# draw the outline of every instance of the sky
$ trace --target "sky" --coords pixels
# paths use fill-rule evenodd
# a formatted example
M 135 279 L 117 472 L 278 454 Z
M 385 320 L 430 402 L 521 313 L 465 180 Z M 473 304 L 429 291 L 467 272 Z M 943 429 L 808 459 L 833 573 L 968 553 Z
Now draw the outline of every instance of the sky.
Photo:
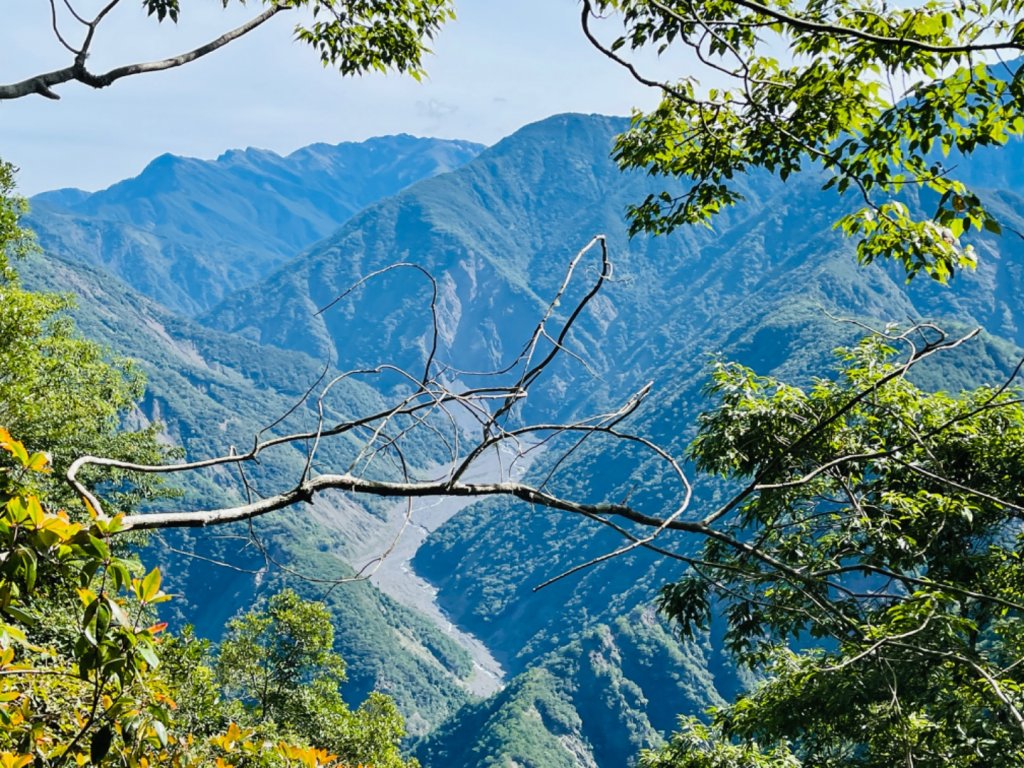
M 564 111 L 627 115 L 633 107 L 652 108 L 658 97 L 588 45 L 580 29 L 578 0 L 456 0 L 458 20 L 448 25 L 433 45 L 434 53 L 426 62 L 429 78 L 421 83 L 395 74 L 346 78 L 322 68 L 313 50 L 292 40 L 293 20 L 281 14 L 252 34 L 199 61 L 171 71 L 126 78 L 99 92 L 74 83 L 61 87 L 59 102 L 35 96 L 0 103 L 0 157 L 19 166 L 19 191 L 29 195 L 63 186 L 95 190 L 139 173 L 149 160 L 165 152 L 210 159 L 231 148 L 258 147 L 285 153 L 314 142 L 334 143 L 396 133 L 467 139 L 490 144 L 530 122 Z M 145 18 L 139 2 L 127 0 L 98 32 L 89 65 L 94 70 L 161 57 L 189 49 L 259 10 L 258 4 L 224 10 L 216 0 L 184 0 L 178 26 Z M 71 62 L 50 31 L 49 5 L 41 0 L 3 0 L 6 6 L 0 14 L 0 82 L 12 82 Z M 666 76 L 673 64 L 652 59 L 645 63 Z M 85 12 L 98 5 L 96 0 L 77 0 Z

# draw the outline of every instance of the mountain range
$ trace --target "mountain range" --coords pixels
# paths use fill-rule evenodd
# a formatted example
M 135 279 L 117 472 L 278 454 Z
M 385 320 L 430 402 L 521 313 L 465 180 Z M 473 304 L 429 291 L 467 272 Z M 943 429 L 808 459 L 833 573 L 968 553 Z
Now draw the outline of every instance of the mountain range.
M 28 221 L 45 242 L 48 251 L 97 265 L 123 278 L 127 284 L 175 311 L 189 315 L 205 310 L 233 291 L 247 286 L 335 229 L 359 209 L 418 180 L 459 166 L 483 148 L 470 142 L 431 140 L 399 135 L 355 143 L 309 145 L 285 157 L 261 149 L 231 150 L 210 161 L 165 154 L 153 160 L 139 175 L 92 194 L 71 188 L 40 194 L 33 199 L 34 216 Z
M 1024 242 L 1015 235 L 978 237 L 979 268 L 945 286 L 905 278 L 884 264 L 857 266 L 851 245 L 831 229 L 847 201 L 820 190 L 819 178 L 751 176 L 742 185 L 745 201 L 716 219 L 714 226 L 657 238 L 627 237 L 623 211 L 661 183 L 640 174 L 621 174 L 608 155 L 625 119 L 564 114 L 529 126 L 486 150 L 468 143 L 394 137 L 333 149 L 318 145 L 285 158 L 254 151 L 228 153 L 212 163 L 163 156 L 135 178 L 93 195 L 65 190 L 34 198 L 32 221 L 46 254 L 21 269 L 29 286 L 79 294 L 79 327 L 120 354 L 136 357 L 149 376 L 149 392 L 136 418 L 163 422 L 167 437 L 196 457 L 225 451 L 287 411 L 328 362 L 338 371 L 390 362 L 411 370 L 422 366 L 430 348 L 430 283 L 413 270 L 387 271 L 352 294 L 346 291 L 361 278 L 399 262 L 421 265 L 437 279 L 440 360 L 456 379 L 509 364 L 560 285 L 570 260 L 596 233 L 606 235 L 614 275 L 565 341 L 567 352 L 516 413 L 517 420 L 562 420 L 615 407 L 649 381 L 653 392 L 628 425 L 680 456 L 706 403 L 701 392 L 709 354 L 800 379 L 829 373 L 832 349 L 860 333 L 840 317 L 878 325 L 927 319 L 986 327 L 983 339 L 921 374 L 928 385 L 954 390 L 1009 371 L 1024 339 Z M 670 731 L 678 714 L 701 712 L 749 682 L 730 662 L 712 633 L 684 644 L 650 607 L 659 587 L 683 573 L 676 562 L 636 550 L 534 591 L 534 586 L 622 544 L 619 535 L 596 523 L 506 500 L 468 505 L 428 534 L 407 567 L 430 582 L 446 618 L 481 641 L 506 674 L 501 688 L 483 699 L 478 664 L 457 635 L 414 603 L 401 603 L 363 580 L 329 589 L 340 651 L 349 662 L 349 697 L 357 701 L 375 687 L 395 696 L 418 738 L 413 747 L 425 766 L 608 766 L 627 764 Z M 233 612 L 283 582 L 319 597 L 326 590 L 206 533 L 182 536 L 153 551 L 184 594 L 180 611 L 213 638 Z M 259 522 L 259 535 L 275 561 L 319 578 L 351 575 L 361 548 L 386 523 L 389 509 L 336 495 L 299 514 L 280 513 Z M 563 461 L 556 442 L 528 470 L 561 494 L 591 500 L 628 498 L 637 507 L 661 514 L 680 500 L 662 466 L 617 444 L 595 439 Z M 1011 232 L 1024 230 L 1021 144 L 978 161 L 970 178 Z M 354 383 L 338 393 L 334 408 L 364 413 L 388 394 Z M 229 478 L 213 475 L 188 488 L 197 502 L 233 498 Z M 293 475 L 303 456 L 288 452 L 259 480 L 271 489 Z M 570 309 L 596 271 L 587 260 L 556 313 Z M 694 508 L 713 501 L 722 486 L 699 478 Z M 686 550 L 694 543 L 665 535 L 661 545 Z M 230 559 L 245 572 L 212 565 L 208 560 Z M 910 192 L 909 205 L 930 205 Z M 420 464 L 439 460 L 425 449 Z

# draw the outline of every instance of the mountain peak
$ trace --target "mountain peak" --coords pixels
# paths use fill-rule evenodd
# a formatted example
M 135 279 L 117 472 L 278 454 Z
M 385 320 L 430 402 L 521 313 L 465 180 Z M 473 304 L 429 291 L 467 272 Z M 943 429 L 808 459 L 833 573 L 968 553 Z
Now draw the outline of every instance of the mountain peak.
M 31 201 L 34 206 L 42 205 L 57 210 L 68 210 L 89 197 L 91 193 L 78 188 L 62 188 L 41 193 L 32 197 Z
M 228 149 L 218 156 L 214 162 L 220 165 L 225 165 L 239 162 L 244 163 L 250 162 L 254 160 L 269 160 L 274 162 L 278 162 L 282 160 L 282 156 L 271 150 L 249 146 L 243 149 L 236 148 Z
M 130 284 L 176 310 L 191 313 L 211 307 L 229 290 L 252 283 L 311 244 L 333 232 L 354 213 L 420 179 L 451 170 L 475 156 L 479 149 L 469 143 L 410 138 L 405 140 L 338 145 L 319 144 L 284 157 L 270 150 L 252 147 L 227 151 L 211 161 L 165 153 L 154 159 L 136 176 L 93 194 L 58 192 L 42 194 L 40 212 L 71 214 L 77 221 L 37 222 L 43 246 L 87 258 L 97 250 L 79 247 L 102 220 L 107 251 L 102 265 L 114 270 Z
M 194 159 L 169 153 L 163 153 L 152 160 L 143 170 L 140 176 L 152 171 L 157 171 L 186 165 L 190 163 L 201 162 Z

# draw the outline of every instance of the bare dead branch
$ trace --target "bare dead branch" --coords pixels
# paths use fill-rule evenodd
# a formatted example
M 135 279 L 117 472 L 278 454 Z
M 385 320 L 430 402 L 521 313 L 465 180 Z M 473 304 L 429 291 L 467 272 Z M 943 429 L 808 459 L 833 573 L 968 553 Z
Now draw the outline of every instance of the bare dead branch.
M 403 262 L 365 276 L 320 311 L 325 311 L 370 279 L 400 267 L 416 268 L 431 281 L 432 344 L 421 376 L 389 364 L 331 374 L 327 365 L 317 380 L 283 416 L 257 433 L 249 450 L 173 465 L 139 465 L 102 457 L 82 456 L 68 469 L 67 480 L 100 516 L 105 514 L 102 502 L 79 475 L 88 468 L 152 474 L 186 473 L 217 467 L 238 468 L 244 501 L 236 506 L 198 510 L 174 509 L 122 517 L 120 531 L 214 526 L 249 521 L 251 541 L 267 561 L 300 578 L 331 585 L 368 577 L 394 549 L 412 519 L 414 499 L 427 497 L 512 498 L 542 509 L 588 517 L 624 537 L 622 545 L 561 571 L 537 589 L 640 548 L 681 561 L 698 571 L 733 577 L 732 567 L 756 585 L 782 584 L 802 598 L 798 610 L 818 615 L 836 639 L 864 636 L 845 603 L 880 605 L 905 599 L 915 588 L 937 587 L 970 599 L 1019 611 L 1020 607 L 1004 599 L 906 573 L 862 566 L 859 573 L 876 579 L 867 589 L 853 589 L 843 578 L 857 568 L 808 568 L 762 545 L 730 517 L 751 495 L 803 485 L 823 476 L 844 485 L 849 499 L 818 499 L 810 514 L 833 504 L 859 509 L 861 501 L 841 476 L 848 466 L 897 457 L 900 447 L 821 458 L 818 465 L 793 478 L 776 479 L 783 458 L 790 457 L 885 387 L 934 354 L 958 347 L 977 334 L 976 330 L 953 339 L 933 325 L 918 325 L 902 333 L 883 331 L 888 340 L 906 345 L 904 361 L 824 415 L 807 415 L 795 440 L 724 505 L 699 519 L 688 518 L 694 493 L 683 463 L 655 441 L 628 432 L 622 425 L 643 406 L 652 390 L 651 382 L 606 412 L 560 421 L 526 422 L 521 404 L 559 356 L 571 357 L 566 342 L 588 305 L 605 284 L 613 268 L 604 237 L 598 235 L 569 261 L 565 277 L 512 364 L 492 374 L 485 387 L 458 387 L 442 380 L 452 370 L 437 364 L 436 280 L 423 268 Z M 256 534 L 251 522 L 274 511 L 302 515 L 302 507 L 328 491 L 405 501 L 404 515 L 378 555 L 349 577 L 303 574 L 275 560 Z M 596 437 L 617 441 L 658 462 L 676 490 L 669 501 L 649 510 L 628 501 L 585 501 L 558 493 L 556 482 L 581 444 Z M 328 427 L 329 397 L 352 378 L 398 376 L 400 393 L 373 413 L 350 415 Z M 245 472 L 271 447 L 305 449 L 304 465 L 291 486 L 259 498 Z M 915 440 L 924 441 L 962 420 L 1015 401 L 1004 395 L 1021 368 L 1019 364 L 1007 382 L 937 427 L 911 431 Z M 678 532 L 697 542 L 715 541 L 735 554 L 735 564 L 707 562 L 663 543 L 669 532 Z M 549 468 L 521 482 L 505 470 L 502 450 L 512 450 L 512 466 L 535 451 L 554 452 Z M 588 255 L 598 262 L 597 276 L 566 314 L 555 310 Z M 439 466 L 413 467 L 405 456 L 406 440 L 413 435 L 431 435 L 435 456 L 449 459 Z M 327 439 L 345 437 L 353 440 L 352 455 L 320 473 Z M 973 489 L 932 469 L 902 462 L 908 470 L 968 493 Z M 878 643 L 873 638 L 857 660 L 875 657 L 915 635 L 911 632 Z M 483 458 L 494 451 L 499 458 L 499 479 L 479 478 Z M 315 418 L 315 427 L 273 436 L 271 432 L 301 418 Z M 977 497 L 1022 511 L 1018 506 L 979 491 Z M 755 591 L 741 598 L 755 604 L 763 596 Z

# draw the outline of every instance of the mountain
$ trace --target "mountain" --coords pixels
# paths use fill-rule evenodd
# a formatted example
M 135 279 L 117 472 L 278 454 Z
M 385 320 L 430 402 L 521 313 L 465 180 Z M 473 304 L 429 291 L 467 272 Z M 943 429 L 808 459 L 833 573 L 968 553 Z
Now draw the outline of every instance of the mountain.
M 848 245 L 827 234 L 838 208 L 807 205 L 815 189 L 809 181 L 797 196 L 785 189 L 719 234 L 718 242 L 704 246 L 699 259 L 652 265 L 652 279 L 665 281 L 675 293 L 676 307 L 649 304 L 643 308 L 648 321 L 633 327 L 633 339 L 616 348 L 611 335 L 599 340 L 603 352 L 617 361 L 617 369 L 598 373 L 637 387 L 645 381 L 655 381 L 654 395 L 628 426 L 679 456 L 693 432 L 698 413 L 709 405 L 701 393 L 707 356 L 714 354 L 752 366 L 759 372 L 807 378 L 809 374 L 827 375 L 834 348 L 860 334 L 860 330 L 829 318 L 843 316 L 875 324 L 931 318 L 986 325 L 995 331 L 926 374 L 937 387 L 956 390 L 1010 369 L 1023 339 L 1019 331 L 1024 309 L 1013 298 L 1024 251 L 1017 239 L 980 241 L 983 263 L 976 275 L 963 277 L 954 290 L 926 284 L 907 286 L 898 274 L 882 267 L 858 268 Z M 533 588 L 566 569 L 615 549 L 622 540 L 599 525 L 512 503 L 474 505 L 433 534 L 417 554 L 415 568 L 439 586 L 441 601 L 452 617 L 490 645 L 515 654 L 508 667 L 521 670 L 537 653 L 549 650 L 564 637 L 561 628 L 604 619 L 650 597 L 653 590 L 682 572 L 668 560 L 634 553 L 534 593 Z M 662 515 L 672 510 L 681 495 L 658 462 L 644 460 L 607 442 L 578 451 L 548 486 L 551 491 L 592 500 L 628 498 L 638 508 Z M 690 515 L 701 517 L 720 490 L 712 480 L 698 484 Z M 616 296 L 617 284 L 606 294 L 619 316 L 629 311 Z M 1003 217 L 1016 227 L 1023 223 L 1024 204 Z M 671 548 L 688 549 L 683 536 L 665 534 L 662 545 L 684 539 Z M 642 278 L 619 270 L 619 279 Z M 595 603 L 613 608 L 606 613 L 595 609 Z
M 681 238 L 626 238 L 622 214 L 626 204 L 652 190 L 651 181 L 640 174 L 622 175 L 608 158 L 612 137 L 627 125 L 625 119 L 564 114 L 520 130 L 453 173 L 421 183 L 362 211 L 331 237 L 248 290 L 239 291 L 199 318 L 203 323 L 264 343 L 335 359 L 341 368 L 377 364 L 384 349 L 395 363 L 411 369 L 421 367 L 429 347 L 429 283 L 412 270 L 389 271 L 327 312 L 316 314 L 363 276 L 399 261 L 416 262 L 438 278 L 439 359 L 459 370 L 489 371 L 506 365 L 559 287 L 571 257 L 597 233 L 606 233 L 616 274 L 629 278 L 615 283 L 618 298 L 613 305 L 606 292 L 595 305 L 605 315 L 607 330 L 589 326 L 577 338 L 598 371 L 619 370 L 614 351 L 633 345 L 646 349 L 635 334 L 648 332 L 647 312 L 674 304 L 672 281 L 646 279 L 650 271 L 691 258 L 714 237 L 709 232 L 692 232 Z M 601 342 L 606 332 L 617 335 L 611 348 Z M 562 301 L 568 307 L 576 294 L 569 292 Z
M 650 608 L 638 608 L 610 623 L 593 627 L 539 660 L 498 693 L 484 701 L 469 704 L 417 746 L 416 755 L 424 765 L 504 766 L 509 764 L 571 768 L 575 766 L 630 765 L 638 753 L 673 728 L 677 713 L 723 703 L 707 670 L 707 658 L 714 653 L 707 643 L 680 645 Z
M 300 251 L 330 233 L 358 210 L 420 179 L 451 170 L 476 155 L 482 147 L 471 142 L 417 138 L 401 135 L 335 145 L 313 144 L 284 157 L 263 149 L 230 150 L 212 162 L 166 154 L 154 159 L 139 175 L 92 194 L 73 189 L 44 193 L 32 199 L 34 213 L 29 220 L 45 249 L 104 267 L 142 293 L 179 312 L 190 315 L 208 308 L 228 293 L 251 284 Z
M 1008 369 L 1017 345 L 1024 342 L 1019 292 L 1024 249 L 1016 238 L 978 238 L 982 266 L 947 288 L 920 281 L 908 286 L 900 272 L 885 265 L 857 267 L 850 245 L 831 229 L 845 202 L 820 192 L 820 179 L 806 175 L 784 184 L 760 175 L 745 180 L 745 202 L 716 220 L 713 230 L 687 230 L 668 238 L 627 238 L 621 212 L 653 188 L 646 176 L 621 174 L 607 157 L 613 137 L 625 121 L 595 116 L 563 115 L 526 127 L 451 174 L 420 183 L 359 213 L 333 236 L 251 289 L 235 294 L 199 319 L 265 344 L 330 356 L 342 367 L 374 364 L 382 354 L 415 371 L 429 350 L 428 283 L 412 271 L 390 272 L 328 312 L 316 314 L 360 278 L 399 260 L 423 265 L 438 278 L 442 361 L 456 370 L 493 370 L 508 363 L 559 284 L 570 257 L 597 232 L 607 233 L 615 276 L 566 342 L 588 367 L 566 360 L 527 398 L 522 420 L 593 412 L 621 400 L 648 380 L 657 389 L 631 427 L 680 454 L 704 401 L 700 393 L 707 354 L 717 353 L 753 366 L 761 373 L 827 374 L 833 348 L 860 332 L 831 318 L 842 315 L 878 325 L 930 318 L 987 325 L 992 333 L 963 356 L 929 372 L 938 385 L 953 388 Z M 524 745 L 547 739 L 563 746 L 548 759 L 613 766 L 624 757 L 609 747 L 659 730 L 665 692 L 646 687 L 647 695 L 623 701 L 617 725 L 583 716 L 573 738 L 560 741 L 548 718 L 532 716 L 521 691 L 535 692 L 548 661 L 649 604 L 658 587 L 683 573 L 671 560 L 634 552 L 535 592 L 534 586 L 621 545 L 619 536 L 597 524 L 511 502 L 474 504 L 429 536 L 414 560 L 415 569 L 439 587 L 439 600 L 453 620 L 476 634 L 516 677 L 494 700 L 463 712 L 423 742 L 418 753 L 430 762 L 487 765 L 500 753 L 515 763 L 538 764 Z M 547 487 L 573 498 L 623 498 L 659 514 L 671 510 L 679 495 L 656 464 L 606 442 L 585 446 L 563 465 Z M 719 651 L 700 656 L 677 645 L 675 660 L 660 671 L 669 680 L 684 667 L 700 668 L 707 687 L 674 698 L 671 712 L 695 712 L 742 683 Z M 1010 194 L 992 197 L 1009 227 L 1021 229 L 1024 206 Z M 462 749 L 472 728 L 463 721 L 494 724 L 487 748 Z M 709 483 L 699 488 L 695 506 L 710 503 L 721 488 Z M 531 471 L 540 478 L 560 453 L 550 449 Z M 626 653 L 619 674 L 625 683 L 639 686 Z M 686 551 L 693 543 L 665 534 L 665 545 Z M 533 737 L 510 735 L 525 721 Z M 519 747 L 498 748 L 502 732 Z M 570 710 L 582 702 L 561 699 Z
M 878 325 L 932 318 L 955 324 L 985 324 L 988 335 L 921 374 L 933 386 L 956 390 L 1007 370 L 1024 339 L 1024 241 L 1014 236 L 977 238 L 981 267 L 945 288 L 919 280 L 908 286 L 899 271 L 882 264 L 860 268 L 832 225 L 845 202 L 820 191 L 820 179 L 805 175 L 781 183 L 761 174 L 744 179 L 745 202 L 716 219 L 713 230 L 689 229 L 667 238 L 626 238 L 623 211 L 662 183 L 638 174 L 621 175 L 607 155 L 624 119 L 564 114 L 524 128 L 448 174 L 429 178 L 368 206 L 324 240 L 196 318 L 203 324 L 163 319 L 205 351 L 220 343 L 237 350 L 238 360 L 218 364 L 246 377 L 243 351 L 287 362 L 331 359 L 339 370 L 390 362 L 419 371 L 432 346 L 429 310 L 433 286 L 419 271 L 403 268 L 383 272 L 354 292 L 357 280 L 398 262 L 422 265 L 436 278 L 440 361 L 453 379 L 487 381 L 468 372 L 498 369 L 512 361 L 560 285 L 570 260 L 596 233 L 606 233 L 614 273 L 565 341 L 567 353 L 512 414 L 513 423 L 566 418 L 608 409 L 651 380 L 653 394 L 625 426 L 680 455 L 706 402 L 701 393 L 708 354 L 720 354 L 767 372 L 805 379 L 829 373 L 832 348 L 861 333 L 838 316 Z M 637 549 L 535 591 L 535 586 L 622 545 L 621 535 L 593 521 L 505 500 L 468 506 L 427 537 L 410 565 L 431 581 L 450 620 L 478 637 L 511 675 L 505 688 L 483 701 L 469 701 L 416 744 L 424 764 L 469 767 L 509 764 L 619 766 L 671 728 L 675 714 L 696 712 L 734 693 L 745 682 L 719 646 L 715 631 L 684 645 L 649 610 L 657 588 L 684 572 L 679 562 Z M 329 594 L 345 633 L 350 670 L 400 696 L 402 708 L 422 732 L 464 701 L 467 662 L 444 633 L 432 633 L 377 593 L 334 590 Z M 629 498 L 632 505 L 663 515 L 681 496 L 664 466 L 620 444 L 595 437 L 559 462 L 564 443 L 549 442 L 529 470 L 554 492 L 589 500 Z M 277 558 L 302 563 L 304 572 L 349 573 L 351 553 L 343 543 L 380 517 L 380 509 L 355 511 L 336 498 L 331 504 L 347 513 L 297 517 L 302 522 L 265 532 Z M 153 391 L 163 394 L 172 425 L 198 391 L 211 395 L 211 415 L 222 395 L 195 373 L 173 380 L 170 373 L 189 361 L 169 357 L 166 380 L 153 380 Z M 1024 231 L 1024 201 L 1013 192 L 987 190 L 981 169 L 975 182 L 998 209 L 1007 231 Z M 269 375 L 236 406 L 258 411 L 279 385 L 291 393 L 310 379 L 283 367 L 280 379 Z M 562 321 L 596 275 L 596 250 L 581 263 L 555 314 Z M 998 166 L 1000 183 L 1018 189 L 1024 169 L 1014 144 Z M 185 592 L 210 597 L 214 570 L 193 562 Z M 693 515 L 725 489 L 706 479 L 697 484 Z M 664 534 L 658 544 L 684 553 L 696 544 L 682 536 Z M 379 622 L 363 604 L 403 619 L 396 625 Z M 204 418 L 197 435 L 216 433 L 217 420 Z M 911 193 L 907 203 L 926 208 L 932 203 Z M 76 195 L 64 193 L 53 204 L 73 204 Z

